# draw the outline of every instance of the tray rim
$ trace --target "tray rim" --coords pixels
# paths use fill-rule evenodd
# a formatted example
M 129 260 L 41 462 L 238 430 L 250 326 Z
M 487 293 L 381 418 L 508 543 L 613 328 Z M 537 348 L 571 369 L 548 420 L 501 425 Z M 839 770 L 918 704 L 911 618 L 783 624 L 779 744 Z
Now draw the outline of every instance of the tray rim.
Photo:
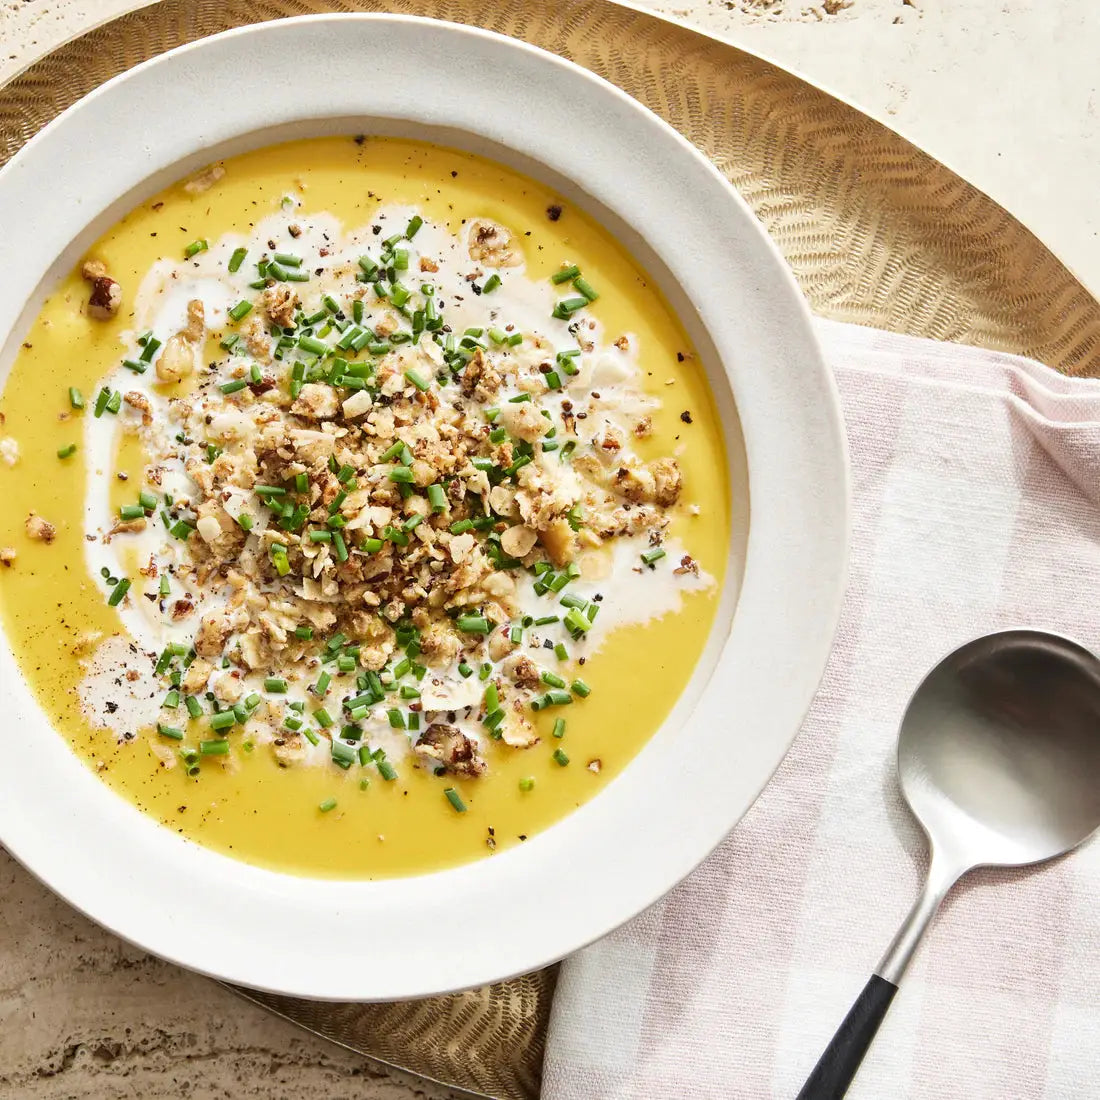
M 1100 286 L 1094 288 L 1022 218 L 951 162 L 918 142 L 904 129 L 874 109 L 860 105 L 853 97 L 834 88 L 826 81 L 809 76 L 800 68 L 779 60 L 768 51 L 750 47 L 710 29 L 695 25 L 683 17 L 646 7 L 634 0 L 596 0 L 600 4 L 622 9 L 668 24 L 765 63 L 882 127 L 977 192 L 1026 232 L 1069 273 L 1081 289 L 1094 301 L 1100 304 Z M 47 49 L 39 52 L 0 82 L 0 94 L 52 54 L 97 30 L 117 21 L 160 4 L 162 0 L 142 0 L 123 11 L 101 18 L 56 42 Z M 467 24 L 433 15 L 441 22 L 449 22 L 491 30 L 479 24 Z M 278 19 L 297 18 L 289 14 Z M 335 11 L 331 14 L 356 14 Z

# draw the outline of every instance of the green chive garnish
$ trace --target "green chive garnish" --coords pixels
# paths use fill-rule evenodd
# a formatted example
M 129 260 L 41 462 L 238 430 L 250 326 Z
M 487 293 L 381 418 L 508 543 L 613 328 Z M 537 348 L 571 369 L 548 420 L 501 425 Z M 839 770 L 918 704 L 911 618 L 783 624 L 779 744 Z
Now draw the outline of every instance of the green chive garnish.
M 519 780 L 519 789 L 524 792 L 529 792 L 535 787 L 535 779 L 532 777 L 524 777 Z
M 336 807 L 337 801 L 335 798 L 331 797 L 319 803 L 318 808 L 321 813 L 328 813 Z
M 229 395 L 240 391 L 247 387 L 248 383 L 247 379 L 237 379 L 222 384 L 218 387 L 224 395 Z
M 486 635 L 490 633 L 492 628 L 490 623 L 484 616 L 470 615 L 461 615 L 456 620 L 456 625 L 462 631 L 467 633 L 484 634 Z
M 226 755 L 229 751 L 229 743 L 227 739 L 222 738 L 202 741 L 199 744 L 199 750 L 202 755 Z
M 389 781 L 397 780 L 397 772 L 387 760 L 378 760 L 377 765 L 378 771 L 384 780 Z
M 641 554 L 641 559 L 644 564 L 651 566 L 656 562 L 666 556 L 666 551 L 660 547 Z
M 425 379 L 420 373 L 413 369 L 405 370 L 404 375 L 406 379 L 422 392 L 427 391 L 430 386 L 430 381 Z
M 574 288 L 590 302 L 594 301 L 598 298 L 598 294 L 587 281 L 578 275 L 573 281 Z
M 445 796 L 455 810 L 459 813 L 465 813 L 467 808 L 457 791 L 453 788 L 446 788 L 444 791 Z
M 238 322 L 244 318 L 253 308 L 253 304 L 247 300 L 242 300 L 228 311 L 228 315 L 233 321 Z
M 247 255 L 247 248 L 240 247 L 233 252 L 228 265 L 229 272 L 234 273 L 238 271 Z
M 576 265 L 572 265 L 562 268 L 551 275 L 551 281 L 555 284 L 560 284 L 580 276 L 580 268 Z
M 174 740 L 182 741 L 184 737 L 183 731 L 178 728 L 168 726 L 158 723 L 157 730 L 161 736 Z
M 127 578 L 122 578 L 113 588 L 107 602 L 109 606 L 116 607 L 120 604 L 127 593 L 131 585 L 131 581 Z
M 197 254 L 208 249 L 208 241 L 204 239 L 198 239 L 185 246 L 185 258 L 191 258 Z
M 561 748 L 557 748 L 553 754 L 554 761 L 564 768 L 569 762 L 569 757 Z
M 235 723 L 236 719 L 232 710 L 226 710 L 212 715 L 209 722 L 210 728 L 214 731 L 220 731 L 229 728 Z
M 75 410 L 83 409 L 85 406 L 85 401 L 82 393 L 77 387 L 69 387 L 68 394 L 71 407 Z
M 501 278 L 495 273 L 484 282 L 481 293 L 486 294 L 490 293 L 501 286 Z
M 58 459 L 67 459 L 77 452 L 77 446 L 75 443 L 71 443 L 59 449 L 56 451 Z

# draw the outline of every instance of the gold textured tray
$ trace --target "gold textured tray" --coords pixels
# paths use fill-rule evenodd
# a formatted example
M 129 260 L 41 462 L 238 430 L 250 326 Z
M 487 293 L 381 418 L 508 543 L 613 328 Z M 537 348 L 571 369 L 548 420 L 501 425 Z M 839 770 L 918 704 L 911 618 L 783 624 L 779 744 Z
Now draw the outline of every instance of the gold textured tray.
M 394 11 L 480 25 L 553 51 L 609 79 L 669 121 L 707 154 L 744 196 L 782 250 L 816 313 L 839 320 L 1030 355 L 1067 374 L 1100 374 L 1100 306 L 1046 247 L 999 205 L 891 130 L 780 67 L 705 34 L 609 0 L 377 0 L 163 0 L 90 31 L 40 59 L 0 90 L 0 165 L 58 112 L 115 74 L 170 48 L 231 27 L 281 17 L 331 11 Z M 519 1100 L 538 1096 L 544 1036 L 556 972 L 549 970 L 489 988 L 418 1002 L 372 1005 L 320 1004 L 238 990 L 242 995 L 335 1042 L 370 1057 L 475 1093 Z

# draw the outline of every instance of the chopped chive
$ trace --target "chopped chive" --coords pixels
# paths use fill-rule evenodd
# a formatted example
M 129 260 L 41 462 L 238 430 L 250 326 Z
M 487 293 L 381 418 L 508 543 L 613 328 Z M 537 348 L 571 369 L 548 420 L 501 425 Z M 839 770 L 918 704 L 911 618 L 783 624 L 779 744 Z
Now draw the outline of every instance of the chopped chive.
M 244 318 L 253 308 L 253 303 L 247 300 L 242 300 L 228 311 L 228 315 L 233 321 L 238 322 Z
M 144 374 L 147 369 L 147 363 L 130 359 L 123 359 L 122 364 L 125 368 L 130 370 L 136 374 Z
M 576 265 L 570 265 L 560 269 L 551 275 L 551 281 L 555 284 L 560 284 L 580 276 L 580 268 Z
M 340 672 L 345 673 L 349 673 L 355 671 L 357 664 L 355 657 L 349 654 L 341 654 L 337 659 L 337 667 Z
M 220 391 L 225 395 L 229 395 L 240 391 L 247 387 L 248 383 L 247 379 L 237 379 L 224 383 L 219 386 Z
M 447 506 L 445 492 L 442 486 L 438 484 L 432 484 L 427 487 L 426 492 L 431 508 L 433 512 L 441 512 L 445 510 Z
M 241 513 L 237 518 L 237 522 L 240 527 L 247 532 L 252 529 L 254 522 L 253 517 L 252 517 L 246 513 Z
M 485 662 L 481 664 L 479 671 L 479 679 L 483 681 L 487 681 L 491 674 L 492 668 L 491 663 Z
M 557 748 L 553 754 L 553 759 L 560 766 L 565 767 L 569 762 L 569 757 L 561 748 Z
M 168 692 L 161 706 L 168 709 L 177 709 L 179 704 L 180 695 L 178 690 L 174 688 Z
M 157 723 L 157 731 L 159 735 L 173 740 L 182 741 L 184 737 L 184 733 L 181 729 Z
M 170 595 L 171 589 L 169 577 L 165 574 L 160 577 L 158 589 L 159 594 L 162 598 Z
M 208 249 L 208 241 L 204 239 L 198 239 L 185 246 L 185 258 L 191 258 L 197 254 Z
M 482 287 L 482 293 L 487 294 L 492 292 L 501 286 L 501 280 L 498 274 L 494 273 L 485 282 Z
M 106 411 L 113 414 L 117 414 L 121 408 L 122 396 L 121 391 L 114 391 L 107 400 L 105 407 Z
M 495 684 L 489 684 L 484 694 L 484 702 L 486 711 L 491 713 L 499 708 L 499 695 L 498 690 Z
M 410 468 L 403 466 L 395 466 L 389 473 L 388 477 L 390 481 L 397 483 L 412 484 L 415 480 L 415 476 Z
M 568 659 L 569 655 L 567 650 L 564 644 L 559 642 L 554 647 L 554 652 L 557 658 L 563 661 Z
M 452 534 L 457 535 L 468 532 L 474 528 L 473 520 L 463 519 L 452 524 L 449 529 Z
M 69 387 L 68 392 L 70 406 L 75 410 L 83 409 L 85 406 L 85 401 L 82 393 L 77 387 Z
M 571 689 L 574 694 L 582 698 L 588 697 L 591 692 L 591 687 L 583 680 L 578 678 L 573 681 L 571 685 Z
M 282 252 L 277 252 L 273 254 L 273 260 L 277 263 L 287 267 L 299 268 L 302 263 L 302 259 L 296 255 Z
M 262 497 L 280 497 L 286 495 L 286 489 L 281 487 L 258 484 L 253 487 L 253 491 Z
M 185 704 L 189 713 L 192 718 L 197 718 L 202 716 L 203 712 L 201 703 L 198 698 L 192 695 L 185 696 Z
M 405 232 L 405 238 L 411 240 L 419 230 L 423 224 L 423 219 L 418 215 L 413 215 L 407 225 Z
M 586 280 L 578 275 L 573 281 L 574 288 L 590 302 L 596 300 L 599 295 Z
M 211 716 L 209 724 L 211 729 L 215 731 L 219 731 L 230 727 L 234 724 L 236 720 L 232 710 L 225 710 Z
M 560 376 L 556 371 L 549 371 L 543 376 L 549 389 L 558 390 L 562 389 L 562 384 Z
M 131 586 L 131 581 L 127 578 L 122 578 L 113 589 L 107 601 L 109 606 L 116 607 L 120 604 Z
M 145 513 L 143 507 L 139 504 L 122 505 L 119 509 L 119 515 L 122 520 L 126 521 L 143 518 Z
M 524 777 L 519 780 L 519 789 L 523 792 L 529 792 L 535 787 L 535 779 L 532 777 Z
M 660 547 L 641 554 L 641 559 L 644 564 L 651 566 L 666 556 L 666 551 Z
M 299 626 L 294 629 L 294 633 L 296 637 L 302 640 L 311 640 L 313 636 L 313 631 L 312 627 L 306 626 Z
M 330 797 L 318 804 L 318 808 L 321 813 L 328 813 L 336 807 L 337 801 L 334 797 Z
M 459 615 L 455 621 L 458 628 L 462 631 L 468 633 L 484 634 L 486 635 L 490 633 L 492 628 L 490 623 L 484 616 L 472 615 Z
M 455 788 L 446 788 L 443 793 L 451 805 L 458 813 L 466 813 L 467 807 L 458 793 Z
M 319 726 L 326 728 L 332 725 L 334 720 L 325 708 L 319 708 L 313 712 L 313 716 Z
M 412 531 L 426 518 L 421 514 L 415 513 L 403 522 L 402 526 L 405 531 Z
M 472 675 L 473 671 L 472 667 L 464 661 L 458 665 L 458 671 L 463 678 L 468 678 Z
M 430 381 L 425 379 L 419 372 L 413 369 L 409 369 L 404 372 L 404 377 L 419 390 L 423 392 L 428 390 L 430 386 Z
M 274 693 L 282 694 L 287 693 L 288 685 L 286 680 L 278 677 L 267 677 L 264 681 L 265 690 Z
M 67 459 L 77 452 L 77 445 L 74 443 L 70 443 L 63 447 L 58 449 L 56 453 L 59 459 Z
M 335 549 L 337 560 L 340 562 L 346 562 L 349 556 L 346 544 L 340 531 L 338 530 L 333 532 L 333 545 Z
M 380 774 L 384 780 L 389 781 L 397 780 L 397 772 L 389 762 L 383 759 L 377 762 L 377 767 Z
M 547 671 L 542 671 L 540 677 L 541 681 L 551 687 L 560 689 L 566 687 L 566 681 L 562 678 L 551 672 Z
M 405 722 L 402 712 L 397 708 L 390 708 L 387 712 L 387 716 L 391 727 L 395 729 L 405 729 Z
M 566 723 L 565 718 L 558 718 L 555 722 L 553 727 L 552 736 L 557 739 L 563 738 L 565 733 Z
M 229 273 L 237 273 L 247 255 L 247 249 L 239 246 L 232 254 L 228 266 Z
M 229 751 L 229 743 L 227 739 L 219 738 L 199 742 L 199 752 L 204 755 L 226 755 Z
M 581 296 L 577 296 L 559 300 L 552 311 L 552 317 L 559 319 L 570 319 L 574 313 L 583 308 L 588 304 L 588 298 Z
M 331 682 L 331 675 L 327 671 L 323 671 L 312 688 L 313 693 L 320 697 L 326 693 Z
M 309 532 L 309 538 L 312 543 L 324 543 L 331 542 L 332 538 L 332 533 L 327 530 L 322 530 L 314 529 Z

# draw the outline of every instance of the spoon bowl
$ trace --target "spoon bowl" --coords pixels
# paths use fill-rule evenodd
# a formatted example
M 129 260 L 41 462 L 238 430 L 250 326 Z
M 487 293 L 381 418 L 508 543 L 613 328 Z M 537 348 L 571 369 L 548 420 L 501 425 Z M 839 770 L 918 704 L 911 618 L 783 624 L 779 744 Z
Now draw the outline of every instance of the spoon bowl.
M 903 795 L 928 836 L 932 856 L 924 888 L 883 958 L 799 1093 L 798 1100 L 836 1100 L 844 1095 L 882 1021 L 915 950 L 944 897 L 961 875 L 977 866 L 1022 866 L 1060 856 L 1082 843 L 1100 827 L 1100 659 L 1074 641 L 1050 633 L 1019 629 L 992 634 L 969 642 L 944 658 L 920 683 L 906 710 L 899 734 L 898 771 Z
M 924 827 L 936 854 L 967 866 L 1028 864 L 1058 856 L 1083 842 L 1100 825 L 1100 659 L 1071 640 L 1032 630 L 1012 630 L 974 640 L 949 655 L 930 672 L 913 696 L 901 725 L 898 755 L 899 778 L 905 798 Z

